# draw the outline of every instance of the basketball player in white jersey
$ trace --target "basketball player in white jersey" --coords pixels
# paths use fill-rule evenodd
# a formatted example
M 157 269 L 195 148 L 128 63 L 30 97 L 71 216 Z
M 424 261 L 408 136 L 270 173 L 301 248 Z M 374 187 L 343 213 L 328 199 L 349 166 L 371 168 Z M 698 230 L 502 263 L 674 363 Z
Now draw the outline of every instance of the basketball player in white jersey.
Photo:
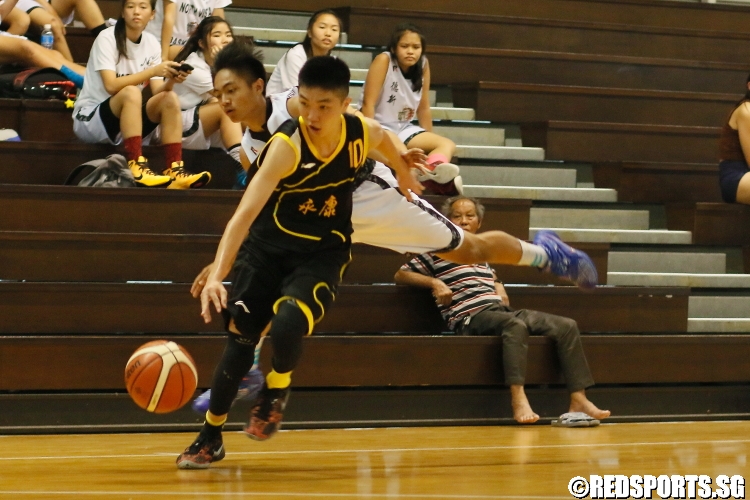
M 449 162 L 455 152 L 456 147 L 453 141 L 433 133 L 432 118 L 429 99 L 430 81 L 430 69 L 428 61 L 424 54 L 425 40 L 418 28 L 410 24 L 402 24 L 397 27 L 392 36 L 388 51 L 375 57 L 368 71 L 361 99 L 361 111 L 366 117 L 373 118 L 387 130 L 394 132 L 407 147 L 421 149 L 428 153 L 427 163 L 429 171 L 420 175 L 419 180 L 425 182 L 425 186 L 438 194 L 454 195 L 463 189 L 458 167 Z M 419 126 L 411 123 L 418 118 Z
M 442 258 L 459 264 L 490 263 L 538 267 L 568 278 L 582 288 L 595 288 L 598 279 L 595 267 L 587 255 L 566 245 L 554 233 L 542 231 L 538 233 L 533 245 L 501 231 L 491 231 L 475 234 L 465 232 L 429 204 L 412 193 L 412 201 L 408 201 L 397 189 L 397 182 L 390 169 L 377 161 L 373 171 L 354 191 L 352 220 L 353 230 L 352 241 L 390 249 L 400 253 L 420 253 L 435 252 Z M 253 72 L 248 64 L 248 70 L 232 81 L 215 88 L 215 93 L 225 113 L 234 121 L 241 123 L 247 128 L 242 140 L 241 160 L 251 176 L 255 167 L 251 165 L 266 143 L 281 125 L 300 116 L 300 104 L 296 89 L 264 98 L 265 72 Z M 199 297 L 212 268 L 208 265 L 196 278 L 191 289 L 194 297 Z M 207 391 L 195 400 L 193 409 L 204 413 L 211 393 Z M 258 377 L 248 376 L 242 382 L 240 393 L 252 398 L 253 388 L 247 386 Z M 407 154 L 404 144 L 396 143 L 397 149 Z

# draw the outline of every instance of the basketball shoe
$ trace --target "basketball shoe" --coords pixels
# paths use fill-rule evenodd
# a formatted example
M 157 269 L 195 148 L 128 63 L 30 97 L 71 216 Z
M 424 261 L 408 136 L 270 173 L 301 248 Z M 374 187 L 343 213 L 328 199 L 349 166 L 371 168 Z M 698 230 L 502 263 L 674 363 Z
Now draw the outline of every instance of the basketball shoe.
M 558 276 L 566 278 L 582 288 L 595 288 L 598 282 L 598 273 L 592 261 L 586 253 L 575 249 L 564 243 L 554 231 L 543 230 L 537 232 L 532 243 L 541 247 L 546 251 L 548 258 L 548 263 L 545 269 Z
M 211 463 L 222 460 L 225 456 L 225 451 L 222 438 L 220 434 L 214 438 L 210 438 L 201 433 L 196 440 L 182 453 L 177 457 L 176 464 L 179 469 L 207 469 Z
M 163 172 L 165 176 L 169 176 L 171 179 L 171 184 L 167 187 L 170 189 L 184 189 L 199 188 L 204 186 L 210 182 L 211 178 L 211 174 L 206 171 L 196 174 L 194 174 L 186 170 L 182 161 L 177 162 L 173 162 L 171 167 Z
M 244 432 L 252 439 L 260 441 L 268 439 L 280 429 L 284 411 L 287 404 L 290 393 L 290 388 L 280 389 L 269 389 L 265 383 L 251 411 L 249 424 L 244 428 Z
M 261 370 L 257 369 L 252 369 L 242 379 L 236 396 L 233 403 L 240 400 L 255 400 L 264 384 L 265 377 Z M 200 415 L 204 415 L 208 409 L 210 400 L 211 390 L 209 389 L 193 400 L 192 409 Z
M 133 175 L 135 182 L 138 186 L 151 187 L 163 187 L 167 186 L 172 182 L 172 178 L 167 175 L 158 175 L 149 168 L 147 159 L 142 156 L 135 160 L 131 160 L 128 162 L 128 166 Z
M 431 180 L 425 180 L 421 182 L 427 192 L 437 195 L 452 196 L 463 194 L 463 186 L 460 174 L 450 181 L 444 184 L 440 184 Z

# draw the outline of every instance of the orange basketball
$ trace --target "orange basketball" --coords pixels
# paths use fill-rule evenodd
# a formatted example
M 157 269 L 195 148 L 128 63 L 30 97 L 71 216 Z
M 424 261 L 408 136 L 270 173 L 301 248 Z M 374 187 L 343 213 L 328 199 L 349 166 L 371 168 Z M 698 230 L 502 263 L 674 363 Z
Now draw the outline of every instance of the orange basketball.
M 138 348 L 128 361 L 125 370 L 125 382 L 128 393 L 137 405 L 150 412 L 159 413 L 169 413 L 182 407 L 190 400 L 196 390 L 198 377 L 194 362 L 186 350 L 174 342 L 163 340 L 157 340 L 145 344 Z

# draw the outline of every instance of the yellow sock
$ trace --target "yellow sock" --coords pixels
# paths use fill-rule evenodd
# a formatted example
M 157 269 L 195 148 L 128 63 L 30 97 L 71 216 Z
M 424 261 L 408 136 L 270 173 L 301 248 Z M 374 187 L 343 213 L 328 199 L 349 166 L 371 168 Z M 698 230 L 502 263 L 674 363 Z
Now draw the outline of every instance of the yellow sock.
M 284 389 L 290 386 L 291 382 L 291 377 L 292 371 L 285 373 L 277 373 L 274 369 L 267 375 L 266 379 L 267 387 L 270 389 Z
M 219 427 L 223 425 L 226 421 L 228 417 L 227 414 L 220 416 L 213 415 L 210 411 L 207 411 L 205 417 L 208 424 L 212 426 Z

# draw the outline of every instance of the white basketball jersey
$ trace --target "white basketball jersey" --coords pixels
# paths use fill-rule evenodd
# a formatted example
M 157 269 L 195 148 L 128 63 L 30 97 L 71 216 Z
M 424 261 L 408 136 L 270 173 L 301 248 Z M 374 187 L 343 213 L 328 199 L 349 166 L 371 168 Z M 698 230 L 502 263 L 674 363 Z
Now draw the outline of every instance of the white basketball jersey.
M 266 98 L 268 103 L 267 110 L 267 118 L 264 131 L 258 132 L 253 132 L 247 127 L 241 142 L 241 146 L 250 162 L 252 163 L 265 146 L 272 136 L 284 122 L 294 119 L 289 113 L 287 107 L 287 101 L 297 95 L 297 88 L 295 87 L 287 91 L 271 95 Z
M 387 129 L 396 133 L 408 125 L 416 116 L 416 112 L 422 97 L 422 89 L 414 92 L 411 81 L 405 78 L 395 57 L 389 52 L 384 52 L 390 56 L 390 65 L 376 106 L 374 119 Z

